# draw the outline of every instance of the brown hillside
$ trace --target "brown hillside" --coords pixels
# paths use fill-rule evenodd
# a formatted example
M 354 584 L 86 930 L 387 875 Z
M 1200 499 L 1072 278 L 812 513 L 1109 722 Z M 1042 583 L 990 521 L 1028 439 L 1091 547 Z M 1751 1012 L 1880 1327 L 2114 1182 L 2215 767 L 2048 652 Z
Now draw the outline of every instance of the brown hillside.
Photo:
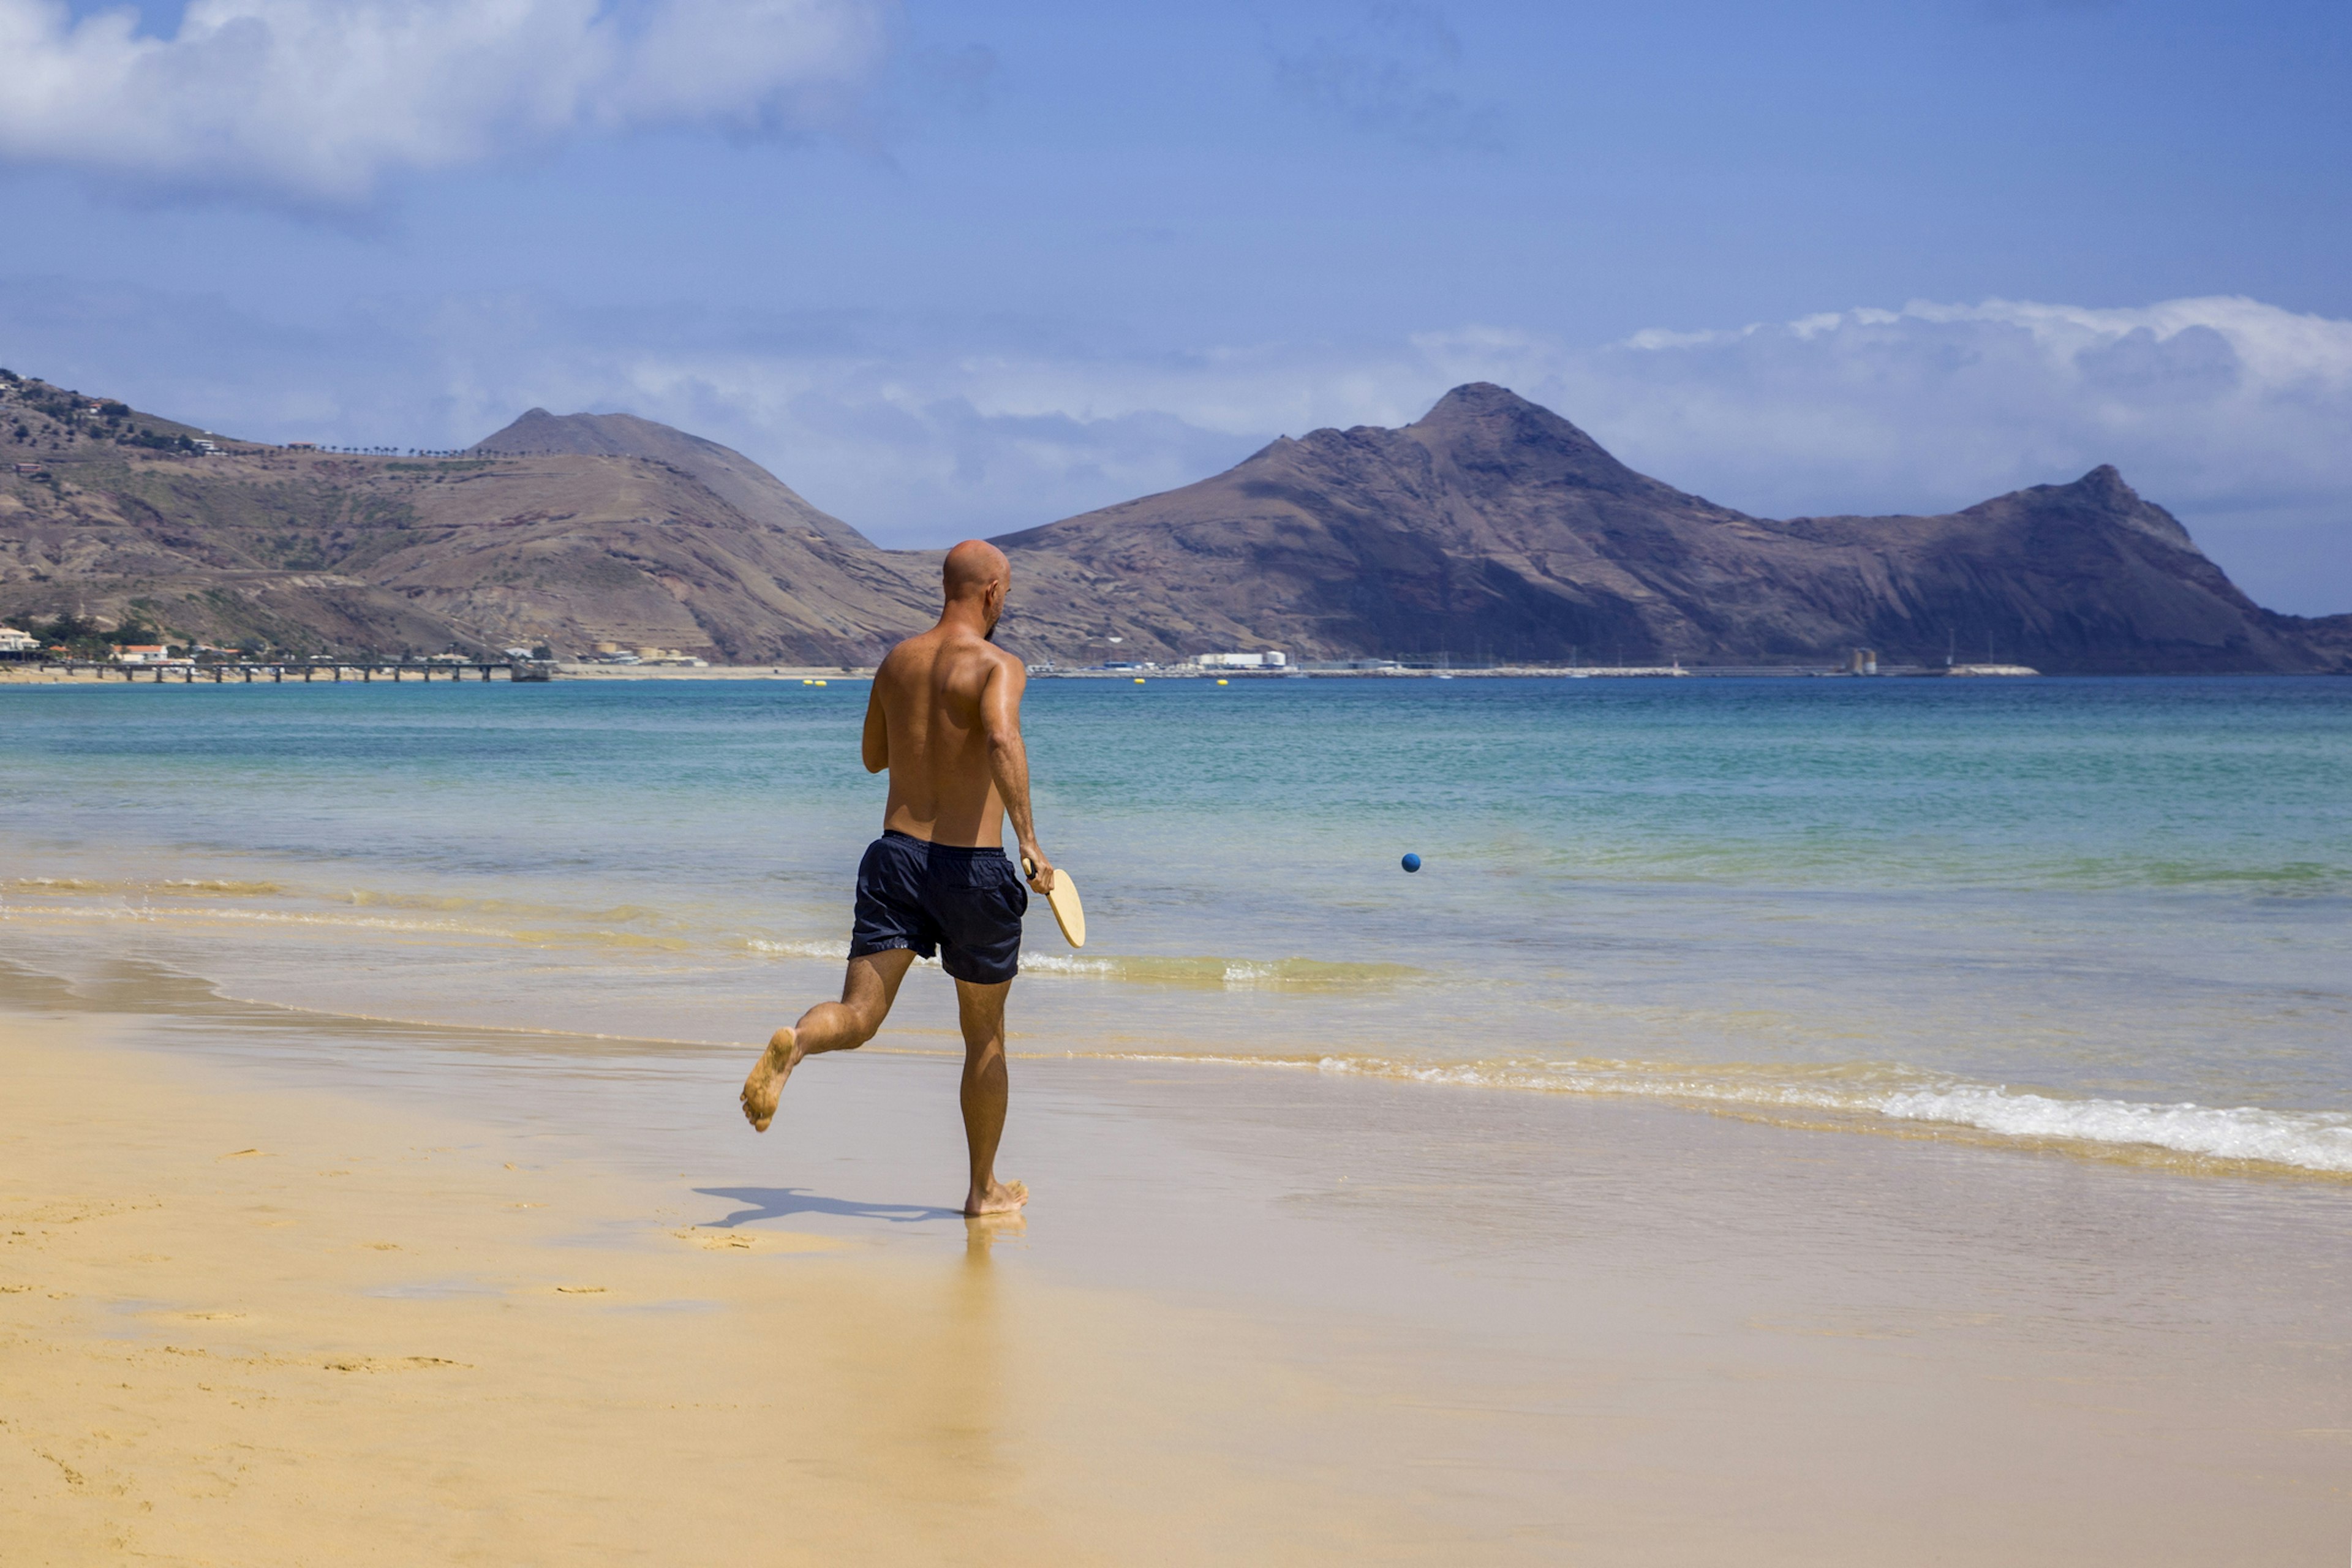
M 395 652 L 540 645 L 579 653 L 602 641 L 677 647 L 721 661 L 865 662 L 931 617 L 930 587 L 908 581 L 896 561 L 727 449 L 672 432 L 674 458 L 570 452 L 457 461 L 354 458 L 223 441 L 219 456 L 196 457 L 123 444 L 105 427 L 37 417 L 22 394 L 0 404 L 0 462 L 38 458 L 46 475 L 0 474 L 0 614 L 86 613 L 225 642 L 258 638 L 286 649 Z M 22 408 L 35 424 L 16 440 L 8 416 Z
M 871 542 L 847 523 L 816 509 L 759 464 L 724 446 L 657 423 L 625 414 L 555 416 L 535 407 L 471 449 L 474 454 L 506 456 L 589 455 L 639 458 L 660 461 L 697 482 L 744 517 L 796 525 L 842 545 L 875 549 Z
M 1283 647 L 1296 658 L 1449 653 L 1460 658 L 1730 663 L 1827 660 L 1859 644 L 1898 660 L 1941 663 L 1948 649 L 2073 671 L 2311 669 L 2337 664 L 2298 623 L 2252 605 L 2196 547 L 2178 522 L 2104 467 L 2073 484 L 2036 487 L 1942 517 L 1755 519 L 1630 470 L 1570 422 L 1496 385 L 1457 387 L 1412 426 L 1328 429 L 1275 442 L 1233 469 L 1192 486 L 998 539 L 1022 575 L 1023 638 L 1059 660 L 1120 656 L 1161 660 L 1219 648 Z
M 1569 422 L 1496 385 L 1458 387 L 1411 426 L 1316 430 L 1192 486 L 1002 538 L 1017 574 L 1003 640 L 1031 658 L 1076 664 L 1276 647 L 1302 658 L 1449 653 L 1458 658 L 1720 663 L 1824 662 L 1863 645 L 1896 662 L 1990 658 L 2077 671 L 2352 669 L 2352 616 L 2305 621 L 2253 606 L 2162 509 L 2140 499 L 2111 468 L 1938 517 L 1754 519 L 1633 472 Z M 546 643 L 569 655 L 603 642 L 683 648 L 719 662 L 866 663 L 934 616 L 938 554 L 883 551 L 729 448 L 631 416 L 528 414 L 460 459 L 359 458 L 224 441 L 218 456 L 194 455 L 190 428 L 37 382 L 0 379 L 0 463 L 36 463 L 39 473 L 0 472 L 0 615 L 81 614 L 226 642 L 257 639 L 290 651 L 424 652 Z

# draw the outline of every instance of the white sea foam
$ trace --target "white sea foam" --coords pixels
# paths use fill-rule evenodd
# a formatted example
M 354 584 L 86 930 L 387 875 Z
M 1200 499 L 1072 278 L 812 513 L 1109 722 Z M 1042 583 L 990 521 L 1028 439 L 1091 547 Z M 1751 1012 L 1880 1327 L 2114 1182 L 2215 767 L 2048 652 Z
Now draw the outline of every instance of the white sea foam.
M 1422 975 L 1423 972 L 1401 964 L 1338 963 L 1297 958 L 1255 960 L 1216 956 L 1105 955 L 1051 952 L 1023 954 L 1020 965 L 1024 973 L 1109 979 L 1146 984 L 1220 988 L 1231 990 L 1263 988 L 1331 990 L 1389 985 Z
M 2021 1142 L 2071 1144 L 2094 1149 L 2144 1149 L 2235 1163 L 2255 1163 L 2330 1174 L 2352 1174 L 2352 1114 L 2136 1102 L 1936 1079 L 1889 1064 L 1684 1064 L 1586 1060 L 1417 1063 L 1370 1057 L 1290 1058 L 1120 1053 L 1119 1059 L 1209 1062 L 1384 1078 L 1433 1085 L 1501 1089 L 1829 1113 L 1959 1127 Z
M 1887 1096 L 1875 1109 L 1883 1115 L 1904 1120 L 1954 1123 L 2016 1138 L 2079 1141 L 2105 1144 L 2144 1145 L 2221 1160 L 2261 1162 L 2320 1172 L 2352 1173 L 2352 1119 L 2341 1114 L 2275 1111 L 2255 1107 L 2215 1108 L 2189 1103 L 2148 1104 L 2100 1099 L 2071 1100 L 1973 1085 Z
M 110 904 L 76 907 L 0 908 L 0 918 L 47 921 L 74 920 L 174 923 L 222 921 L 315 928 L 504 937 L 515 934 L 457 922 L 366 917 L 339 917 L 277 911 L 196 907 Z
M 690 938 L 587 927 L 537 930 L 511 929 L 461 921 L 262 910 L 177 903 L 157 905 L 144 902 L 72 905 L 0 906 L 0 920 L 79 921 L 198 926 L 222 922 L 310 930 L 384 932 L 457 938 L 467 942 L 509 941 L 541 947 L 575 945 L 677 952 L 692 948 Z
M 761 939 L 746 939 L 744 944 L 747 951 L 766 955 L 841 960 L 847 956 L 847 944 L 842 942 L 774 941 Z

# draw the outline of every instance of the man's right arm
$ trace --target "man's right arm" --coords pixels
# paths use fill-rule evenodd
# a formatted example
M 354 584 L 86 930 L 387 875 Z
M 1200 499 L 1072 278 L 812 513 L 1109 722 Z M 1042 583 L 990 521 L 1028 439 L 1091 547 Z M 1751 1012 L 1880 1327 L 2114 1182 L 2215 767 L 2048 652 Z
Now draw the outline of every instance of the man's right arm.
M 1013 826 L 1020 855 L 1035 868 L 1029 883 L 1039 893 L 1050 893 L 1054 885 L 1054 867 L 1037 843 L 1033 821 L 1025 747 L 1019 728 L 1019 703 L 1025 686 L 1025 669 L 1010 657 L 1000 659 L 982 693 L 982 724 L 986 737 L 990 771 L 998 794 Z

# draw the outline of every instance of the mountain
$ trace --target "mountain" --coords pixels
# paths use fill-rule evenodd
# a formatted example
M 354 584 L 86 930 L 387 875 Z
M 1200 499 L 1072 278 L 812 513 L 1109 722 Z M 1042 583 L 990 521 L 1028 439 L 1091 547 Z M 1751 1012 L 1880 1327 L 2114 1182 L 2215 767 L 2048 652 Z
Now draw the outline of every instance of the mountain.
M 1407 427 L 1328 429 L 1276 441 L 1231 470 L 1187 487 L 1001 538 L 1016 574 L 1003 641 L 1034 660 L 1176 659 L 1212 650 L 1281 647 L 1299 658 L 1402 654 L 1588 662 L 1822 663 L 1862 645 L 1894 661 L 1939 663 L 1948 652 L 2074 671 L 2352 670 L 2352 616 L 2303 621 L 2256 607 L 2200 552 L 2178 521 L 2104 467 L 2070 484 L 2034 487 L 1943 517 L 1755 519 L 1633 472 L 1568 421 L 1496 385 L 1460 386 Z M 938 552 L 884 551 L 729 447 L 631 416 L 528 413 L 457 458 L 357 456 L 230 440 L 104 400 L 0 371 L 0 616 L 51 617 L 63 612 L 297 652 L 427 652 L 545 643 L 572 655 L 604 642 L 681 648 L 723 663 L 866 664 L 936 615 Z
M 1492 384 L 1454 389 L 1420 421 L 1399 429 L 1362 426 L 1278 439 L 1229 471 L 1187 487 L 997 539 L 1014 561 L 1023 643 L 1065 660 L 1122 657 L 1160 660 L 1218 647 L 1283 647 L 1296 658 L 1373 654 L 1612 662 L 1782 663 L 1823 661 L 1861 645 L 1893 661 L 1942 663 L 1948 651 L 2067 671 L 2299 670 L 2344 667 L 2343 634 L 2253 605 L 2198 549 L 2179 522 L 2104 467 L 2070 484 L 2034 487 L 1943 517 L 1755 519 L 1634 472 L 1567 420 Z
M 421 652 L 547 644 L 571 654 L 603 642 L 680 648 L 723 662 L 865 663 L 932 619 L 937 605 L 931 576 L 816 510 L 740 453 L 660 426 L 619 416 L 554 417 L 535 410 L 486 445 L 516 456 L 416 460 L 350 456 L 215 438 L 218 452 L 201 456 L 182 442 L 189 428 L 33 381 L 0 381 L 0 463 L 39 462 L 46 473 L 0 475 L 0 615 L 51 616 L 68 610 L 226 643 L 255 641 L 294 651 Z
M 780 520 L 845 547 L 872 551 L 877 547 L 850 525 L 814 507 L 759 464 L 724 446 L 658 423 L 625 414 L 555 416 L 535 407 L 471 449 L 474 455 L 509 456 L 577 455 L 636 458 L 659 461 L 696 482 L 745 517 Z

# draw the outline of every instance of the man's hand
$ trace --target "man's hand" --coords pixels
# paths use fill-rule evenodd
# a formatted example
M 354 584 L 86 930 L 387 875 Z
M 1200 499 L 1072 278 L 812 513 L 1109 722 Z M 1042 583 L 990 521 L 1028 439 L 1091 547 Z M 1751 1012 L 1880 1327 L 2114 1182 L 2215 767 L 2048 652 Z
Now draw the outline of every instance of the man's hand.
M 1050 895 L 1054 886 L 1055 868 L 1041 850 L 1033 844 L 1023 848 L 1021 852 L 1021 862 L 1032 889 L 1042 895 Z

